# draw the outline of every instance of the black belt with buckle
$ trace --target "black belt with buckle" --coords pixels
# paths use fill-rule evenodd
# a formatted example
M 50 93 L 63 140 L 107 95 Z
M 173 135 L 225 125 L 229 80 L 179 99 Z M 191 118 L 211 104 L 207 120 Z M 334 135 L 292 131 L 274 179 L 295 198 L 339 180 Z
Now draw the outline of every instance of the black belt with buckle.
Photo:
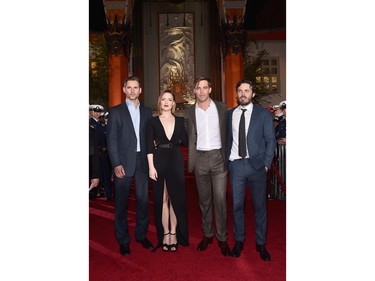
M 168 143 L 166 144 L 159 144 L 155 146 L 158 148 L 168 148 L 170 149 L 179 147 L 179 146 L 178 144 Z

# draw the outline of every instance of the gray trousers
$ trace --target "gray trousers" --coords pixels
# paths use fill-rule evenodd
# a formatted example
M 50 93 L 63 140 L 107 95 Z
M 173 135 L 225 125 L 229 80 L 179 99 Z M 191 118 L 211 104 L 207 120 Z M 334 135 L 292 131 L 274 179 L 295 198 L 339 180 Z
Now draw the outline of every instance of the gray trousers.
M 228 236 L 227 227 L 227 200 L 226 196 L 227 192 L 227 173 L 225 169 L 223 156 L 220 149 L 214 149 L 216 150 L 204 151 L 197 151 L 194 171 L 199 199 L 199 204 L 202 215 L 202 227 L 204 236 L 210 238 L 214 236 L 213 213 L 213 209 L 215 214 L 216 232 L 216 236 L 219 241 L 227 241 Z

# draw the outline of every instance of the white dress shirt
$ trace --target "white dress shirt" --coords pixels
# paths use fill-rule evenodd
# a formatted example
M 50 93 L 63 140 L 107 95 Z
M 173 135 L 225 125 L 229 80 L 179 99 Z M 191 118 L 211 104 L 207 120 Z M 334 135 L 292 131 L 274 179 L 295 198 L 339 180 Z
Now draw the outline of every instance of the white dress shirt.
M 197 130 L 197 150 L 207 151 L 215 149 L 219 149 L 222 147 L 221 140 L 219 120 L 218 111 L 214 102 L 210 99 L 210 104 L 208 108 L 204 110 L 200 108 L 196 104 L 195 110 Z
M 246 138 L 247 140 L 247 135 L 253 109 L 253 105 L 251 102 L 249 105 L 242 107 L 243 106 L 239 106 L 233 111 L 232 120 L 232 121 L 233 142 L 229 159 L 231 161 L 238 159 L 243 159 L 239 156 L 238 152 L 239 124 L 242 113 L 242 112 L 241 108 L 246 109 L 247 109 L 244 114 L 245 116 L 245 122 Z M 246 158 L 249 158 L 247 143 L 246 141 Z

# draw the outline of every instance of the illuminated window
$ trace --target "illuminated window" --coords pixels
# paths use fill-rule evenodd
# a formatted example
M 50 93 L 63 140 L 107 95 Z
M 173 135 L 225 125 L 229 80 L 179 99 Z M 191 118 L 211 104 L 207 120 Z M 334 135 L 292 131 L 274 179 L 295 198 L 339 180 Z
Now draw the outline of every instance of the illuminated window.
M 270 90 L 275 93 L 279 92 L 279 65 L 278 58 L 264 58 L 266 59 L 262 59 L 262 68 L 264 76 L 260 77 L 257 77 L 257 80 L 262 82 L 264 85 L 264 89 L 268 91 Z

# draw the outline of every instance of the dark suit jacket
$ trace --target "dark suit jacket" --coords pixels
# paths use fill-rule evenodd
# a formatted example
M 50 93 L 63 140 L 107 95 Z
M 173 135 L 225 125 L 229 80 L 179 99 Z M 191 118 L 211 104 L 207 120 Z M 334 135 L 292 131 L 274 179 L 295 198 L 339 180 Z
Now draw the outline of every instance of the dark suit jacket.
M 194 171 L 194 167 L 196 159 L 197 132 L 196 118 L 195 114 L 196 104 L 184 109 L 184 114 L 186 130 L 188 134 L 189 138 L 188 143 L 188 170 L 190 173 Z M 218 111 L 219 121 L 219 125 L 221 130 L 221 134 L 222 150 L 223 159 L 225 159 L 226 137 L 226 117 L 227 107 L 224 103 L 217 101 L 212 100 L 216 106 Z
M 97 137 L 94 126 L 89 126 L 89 178 L 92 179 L 96 178 L 100 178 L 100 161 L 98 151 L 98 144 Z
M 276 142 L 272 115 L 269 110 L 256 105 L 254 105 L 252 113 L 251 120 L 248 130 L 247 139 L 247 144 L 249 156 L 254 169 L 259 170 L 263 169 L 266 167 L 270 168 L 273 160 Z M 232 124 L 233 111 L 237 108 L 236 107 L 229 110 L 227 116 L 227 152 L 226 159 L 229 164 L 229 158 L 231 151 L 233 141 Z
M 135 132 L 130 113 L 125 102 L 121 104 L 113 107 L 109 109 L 109 116 L 107 128 L 107 145 L 109 156 L 111 161 L 112 167 L 122 165 L 125 170 L 126 176 L 133 176 L 136 168 L 137 152 L 137 141 Z M 146 134 L 147 122 L 152 116 L 152 111 L 148 108 L 140 105 L 140 130 L 139 134 L 140 140 L 142 168 L 145 173 L 148 173 L 148 166 L 146 150 Z

